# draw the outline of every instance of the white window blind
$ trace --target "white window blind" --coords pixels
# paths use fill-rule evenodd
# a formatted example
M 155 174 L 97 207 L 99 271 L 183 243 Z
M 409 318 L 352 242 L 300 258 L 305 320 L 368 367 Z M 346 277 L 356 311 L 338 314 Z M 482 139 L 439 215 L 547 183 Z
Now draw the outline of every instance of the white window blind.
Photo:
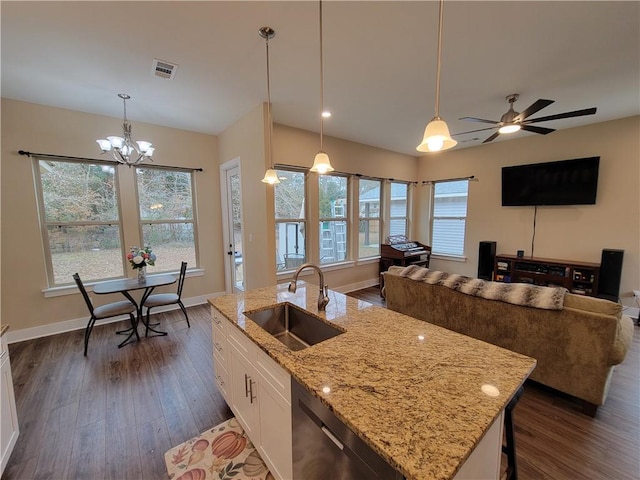
M 468 180 L 458 180 L 445 182 L 435 182 L 434 187 L 432 242 L 433 254 L 464 256 L 464 244 L 467 209 L 468 187 Z

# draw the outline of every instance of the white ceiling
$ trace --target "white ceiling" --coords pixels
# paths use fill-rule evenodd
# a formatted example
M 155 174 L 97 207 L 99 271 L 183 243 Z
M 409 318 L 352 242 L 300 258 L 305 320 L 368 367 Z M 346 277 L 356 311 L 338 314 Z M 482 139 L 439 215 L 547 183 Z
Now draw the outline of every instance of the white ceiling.
M 267 97 L 265 45 L 257 30 L 266 24 L 276 30 L 276 37 L 270 41 L 271 93 L 274 122 L 318 132 L 320 103 L 318 3 L 313 1 L 155 2 L 61 2 L 1 1 L 1 92 L 3 97 L 122 118 L 122 104 L 115 94 L 122 92 L 132 95 L 126 110 L 131 121 L 140 121 L 210 134 L 219 134 Z M 535 124 L 546 127 L 561 129 L 640 114 L 640 1 L 611 2 L 579 1 L 446 1 L 444 15 L 440 116 L 446 120 L 453 134 L 490 125 L 457 120 L 464 115 L 498 120 L 508 107 L 505 97 L 513 92 L 521 95 L 515 109 L 520 112 L 540 97 L 557 101 L 531 118 L 597 106 L 597 115 Z M 325 134 L 414 155 L 425 126 L 434 113 L 438 2 L 324 1 L 325 107 L 334 114 L 325 124 Z M 151 75 L 154 57 L 180 65 L 173 81 Z M 492 131 L 457 136 L 459 148 L 480 144 Z M 508 139 L 536 134 L 520 131 Z

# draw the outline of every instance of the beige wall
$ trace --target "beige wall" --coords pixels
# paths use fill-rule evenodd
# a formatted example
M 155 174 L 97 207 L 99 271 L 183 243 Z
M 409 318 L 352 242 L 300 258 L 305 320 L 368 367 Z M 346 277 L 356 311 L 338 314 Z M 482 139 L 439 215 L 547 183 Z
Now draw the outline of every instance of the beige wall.
M 250 289 L 275 284 L 275 261 L 270 261 L 274 256 L 275 246 L 274 231 L 273 227 L 269 228 L 269 219 L 273 219 L 273 200 L 271 188 L 261 182 L 265 172 L 266 130 L 266 104 L 260 104 L 222 133 L 219 137 L 219 158 L 221 164 L 236 159 L 240 159 L 242 198 L 243 244 L 243 257 L 246 270 L 245 288 Z
M 505 166 L 595 156 L 600 156 L 599 180 L 596 206 L 554 206 L 538 208 L 535 235 L 534 256 L 600 263 L 602 249 L 611 248 L 625 250 L 620 294 L 625 305 L 632 305 L 632 289 L 640 288 L 640 151 L 640 116 L 581 127 L 558 131 L 546 136 L 530 134 L 518 139 L 440 153 L 436 155 L 422 157 L 419 161 L 419 180 L 434 180 L 473 175 L 477 178 L 469 184 L 468 213 L 465 248 L 468 259 L 465 263 L 435 259 L 431 262 L 431 268 L 476 276 L 479 241 L 496 240 L 498 253 L 515 254 L 517 250 L 524 250 L 526 255 L 531 255 L 534 207 L 501 207 L 501 167 Z M 424 220 L 419 231 L 428 232 Z M 424 213 L 419 218 L 426 220 Z
M 9 323 L 13 331 L 87 317 L 87 309 L 79 293 L 45 299 L 42 290 L 48 288 L 42 241 L 37 211 L 31 158 L 18 155 L 18 150 L 69 156 L 101 158 L 95 139 L 121 130 L 121 119 L 100 116 L 6 99 L 2 99 L 1 214 L 2 253 L 1 276 L 3 290 L 1 315 L 3 322 Z M 218 142 L 215 136 L 157 126 L 133 121 L 133 137 L 148 139 L 157 148 L 154 157 L 155 164 L 191 167 L 201 167 L 205 170 L 195 175 L 198 211 L 199 259 L 205 275 L 187 278 L 183 298 L 205 296 L 224 290 L 224 277 L 218 254 L 222 251 L 218 160 L 217 155 Z M 123 202 L 122 208 L 123 220 L 129 225 L 126 245 L 139 244 L 134 192 L 134 170 L 120 165 L 118 171 Z M 122 299 L 121 296 L 94 296 L 95 304 Z M 133 276 L 133 271 L 127 270 L 127 274 Z

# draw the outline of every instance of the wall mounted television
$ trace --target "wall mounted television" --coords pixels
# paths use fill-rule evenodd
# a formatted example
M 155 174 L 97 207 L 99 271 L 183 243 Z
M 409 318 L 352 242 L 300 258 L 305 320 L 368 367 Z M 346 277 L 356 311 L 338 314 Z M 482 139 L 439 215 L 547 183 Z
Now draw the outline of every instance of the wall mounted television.
M 599 164 L 600 156 L 584 158 L 506 167 L 502 167 L 502 206 L 533 206 L 556 205 L 592 205 L 596 203 Z

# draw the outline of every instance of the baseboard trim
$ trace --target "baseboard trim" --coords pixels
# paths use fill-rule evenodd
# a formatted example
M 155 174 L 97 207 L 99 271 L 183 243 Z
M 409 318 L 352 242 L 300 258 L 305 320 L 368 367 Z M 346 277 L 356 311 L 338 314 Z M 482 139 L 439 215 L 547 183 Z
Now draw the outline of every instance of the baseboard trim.
M 7 343 L 11 344 L 34 339 L 86 328 L 89 317 L 88 316 L 80 318 L 73 319 L 40 326 L 16 330 L 12 329 L 5 334 L 7 338 Z M 185 298 L 183 298 L 183 304 L 187 307 L 204 304 L 211 298 L 226 294 L 224 291 L 217 293 Z M 98 322 L 99 325 L 118 322 L 130 318 L 126 315 L 123 315 Z M 152 312 L 157 313 L 179 309 L 179 305 L 171 305 L 163 307 L 154 308 Z

